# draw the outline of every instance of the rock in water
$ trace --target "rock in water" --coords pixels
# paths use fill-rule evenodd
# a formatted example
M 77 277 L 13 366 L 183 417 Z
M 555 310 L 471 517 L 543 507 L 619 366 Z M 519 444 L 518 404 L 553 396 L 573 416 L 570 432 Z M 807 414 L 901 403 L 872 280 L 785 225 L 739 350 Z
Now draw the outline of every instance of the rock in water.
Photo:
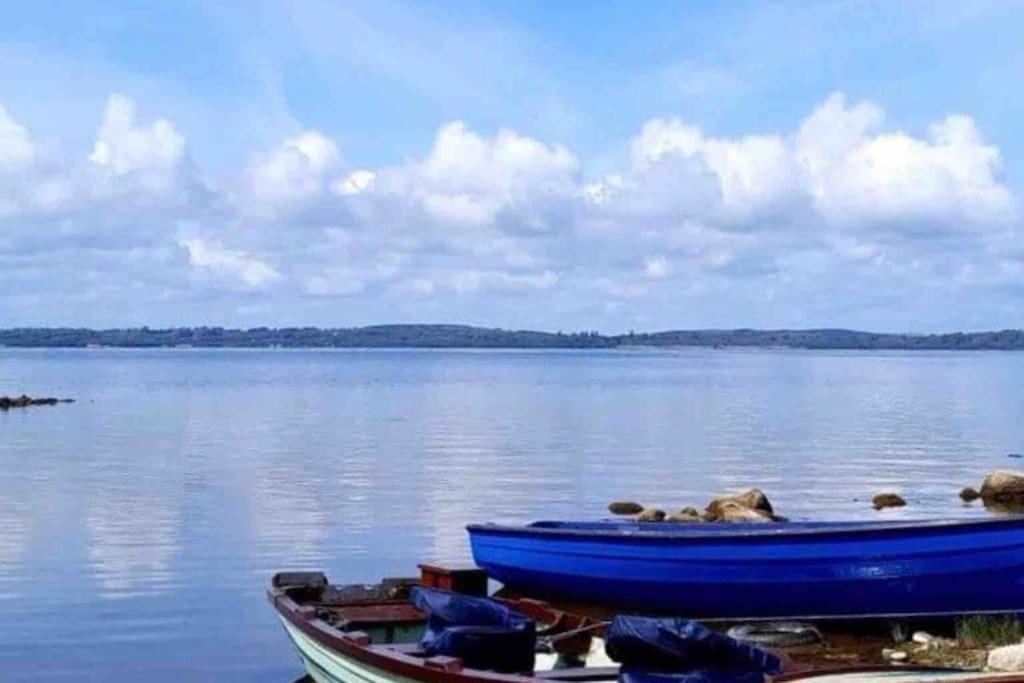
M 965 487 L 960 491 L 959 496 L 964 502 L 971 502 L 976 500 L 981 497 L 981 494 L 976 490 L 971 487 Z
M 50 397 L 44 398 L 32 398 L 26 395 L 22 395 L 17 397 L 0 396 L 0 410 L 6 411 L 12 408 L 22 408 L 30 406 L 47 405 L 55 405 L 59 403 L 68 403 L 73 402 L 73 399 L 59 399 Z
M 733 501 L 714 501 L 715 505 L 713 513 L 710 506 L 704 518 L 710 521 L 731 522 L 769 522 L 774 521 L 773 516 L 761 510 L 750 508 Z
M 1016 644 L 995 648 L 988 653 L 987 662 L 988 670 L 1011 672 L 1024 671 L 1024 644 Z
M 740 493 L 724 496 L 715 499 L 710 502 L 706 509 L 707 515 L 716 518 L 718 517 L 718 508 L 726 503 L 734 503 L 744 507 L 762 512 L 771 517 L 774 513 L 773 508 L 766 495 L 759 489 L 753 488 Z
M 875 509 L 878 510 L 891 507 L 901 507 L 906 505 L 906 501 L 900 496 L 894 493 L 881 493 L 874 496 L 872 500 L 872 504 Z
M 1024 503 L 1024 472 L 1012 470 L 1001 470 L 989 474 L 985 479 L 980 490 L 980 495 L 986 503 L 1006 504 L 1011 503 Z
M 644 509 L 643 506 L 638 503 L 631 501 L 618 501 L 609 504 L 608 509 L 613 515 L 633 515 L 641 513 Z
M 701 523 L 705 521 L 704 519 L 697 510 L 691 507 L 686 507 L 667 518 L 667 521 L 679 523 Z
M 650 509 L 645 509 L 641 512 L 639 514 L 636 519 L 641 522 L 659 522 L 664 520 L 667 514 L 661 509 L 652 508 Z

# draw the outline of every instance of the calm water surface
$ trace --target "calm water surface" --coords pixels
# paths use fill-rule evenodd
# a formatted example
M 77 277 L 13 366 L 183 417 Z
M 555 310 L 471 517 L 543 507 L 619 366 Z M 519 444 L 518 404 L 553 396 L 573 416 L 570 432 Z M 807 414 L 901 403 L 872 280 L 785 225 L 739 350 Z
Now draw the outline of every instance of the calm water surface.
M 468 559 L 464 525 L 471 521 L 600 516 L 611 499 L 630 498 L 671 508 L 703 504 L 711 493 L 759 484 L 784 515 L 832 519 L 877 517 L 866 502 L 878 489 L 900 489 L 911 503 L 890 516 L 959 516 L 985 513 L 960 505 L 955 493 L 993 468 L 1015 465 L 1006 453 L 1024 451 L 1024 353 L 852 353 L 682 350 L 672 352 L 0 350 L 0 393 L 73 396 L 78 403 L 0 413 L 0 679 L 7 681 L 290 681 L 302 673 L 262 593 L 271 572 L 283 568 L 325 569 L 334 580 L 351 582 L 414 573 L 417 561 Z

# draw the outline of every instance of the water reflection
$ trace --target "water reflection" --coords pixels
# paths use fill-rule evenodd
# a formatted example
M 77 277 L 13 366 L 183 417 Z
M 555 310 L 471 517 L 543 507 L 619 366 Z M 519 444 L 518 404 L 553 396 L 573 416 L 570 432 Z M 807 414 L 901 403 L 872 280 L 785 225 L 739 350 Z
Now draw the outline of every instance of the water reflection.
M 89 532 L 89 569 L 100 585 L 99 594 L 108 598 L 129 598 L 158 593 L 166 589 L 174 580 L 172 562 L 179 547 L 178 536 L 179 519 L 169 500 L 154 491 L 138 493 L 108 491 L 100 495 L 93 503 L 86 521 Z

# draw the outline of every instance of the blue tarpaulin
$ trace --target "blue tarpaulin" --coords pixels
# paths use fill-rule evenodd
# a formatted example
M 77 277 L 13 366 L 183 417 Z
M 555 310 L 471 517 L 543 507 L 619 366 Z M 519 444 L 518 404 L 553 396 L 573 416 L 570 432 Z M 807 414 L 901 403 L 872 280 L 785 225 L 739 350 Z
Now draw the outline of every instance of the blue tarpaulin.
M 771 653 L 714 632 L 695 622 L 679 619 L 659 619 L 630 616 L 617 616 L 606 632 L 605 648 L 608 656 L 622 665 L 620 680 L 626 683 L 760 683 L 766 674 L 778 674 L 784 669 L 781 660 Z
M 466 667 L 509 673 L 529 672 L 533 670 L 536 641 L 536 624 L 526 616 L 492 600 L 417 586 L 412 589 L 410 601 L 428 617 L 427 627 L 420 645 L 428 656 L 443 655 L 461 658 Z

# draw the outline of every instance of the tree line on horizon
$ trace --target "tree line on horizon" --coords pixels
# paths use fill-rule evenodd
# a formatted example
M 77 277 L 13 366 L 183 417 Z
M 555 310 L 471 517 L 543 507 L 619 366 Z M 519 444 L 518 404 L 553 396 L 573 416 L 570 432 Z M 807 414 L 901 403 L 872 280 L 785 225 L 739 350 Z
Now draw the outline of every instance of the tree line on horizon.
M 729 330 L 685 330 L 607 335 L 592 331 L 566 333 L 477 327 L 461 325 L 377 325 L 364 327 L 340 328 L 299 327 L 238 329 L 213 327 L 95 329 L 79 328 L 20 328 L 0 329 L 0 346 L 28 348 L 37 347 L 70 348 L 100 347 L 143 348 L 195 347 L 202 348 L 537 348 L 604 349 L 651 346 L 798 348 L 809 349 L 950 350 L 1024 350 L 1024 331 L 1012 329 L 997 331 L 938 334 L 890 334 L 838 329 L 778 330 L 737 329 Z

